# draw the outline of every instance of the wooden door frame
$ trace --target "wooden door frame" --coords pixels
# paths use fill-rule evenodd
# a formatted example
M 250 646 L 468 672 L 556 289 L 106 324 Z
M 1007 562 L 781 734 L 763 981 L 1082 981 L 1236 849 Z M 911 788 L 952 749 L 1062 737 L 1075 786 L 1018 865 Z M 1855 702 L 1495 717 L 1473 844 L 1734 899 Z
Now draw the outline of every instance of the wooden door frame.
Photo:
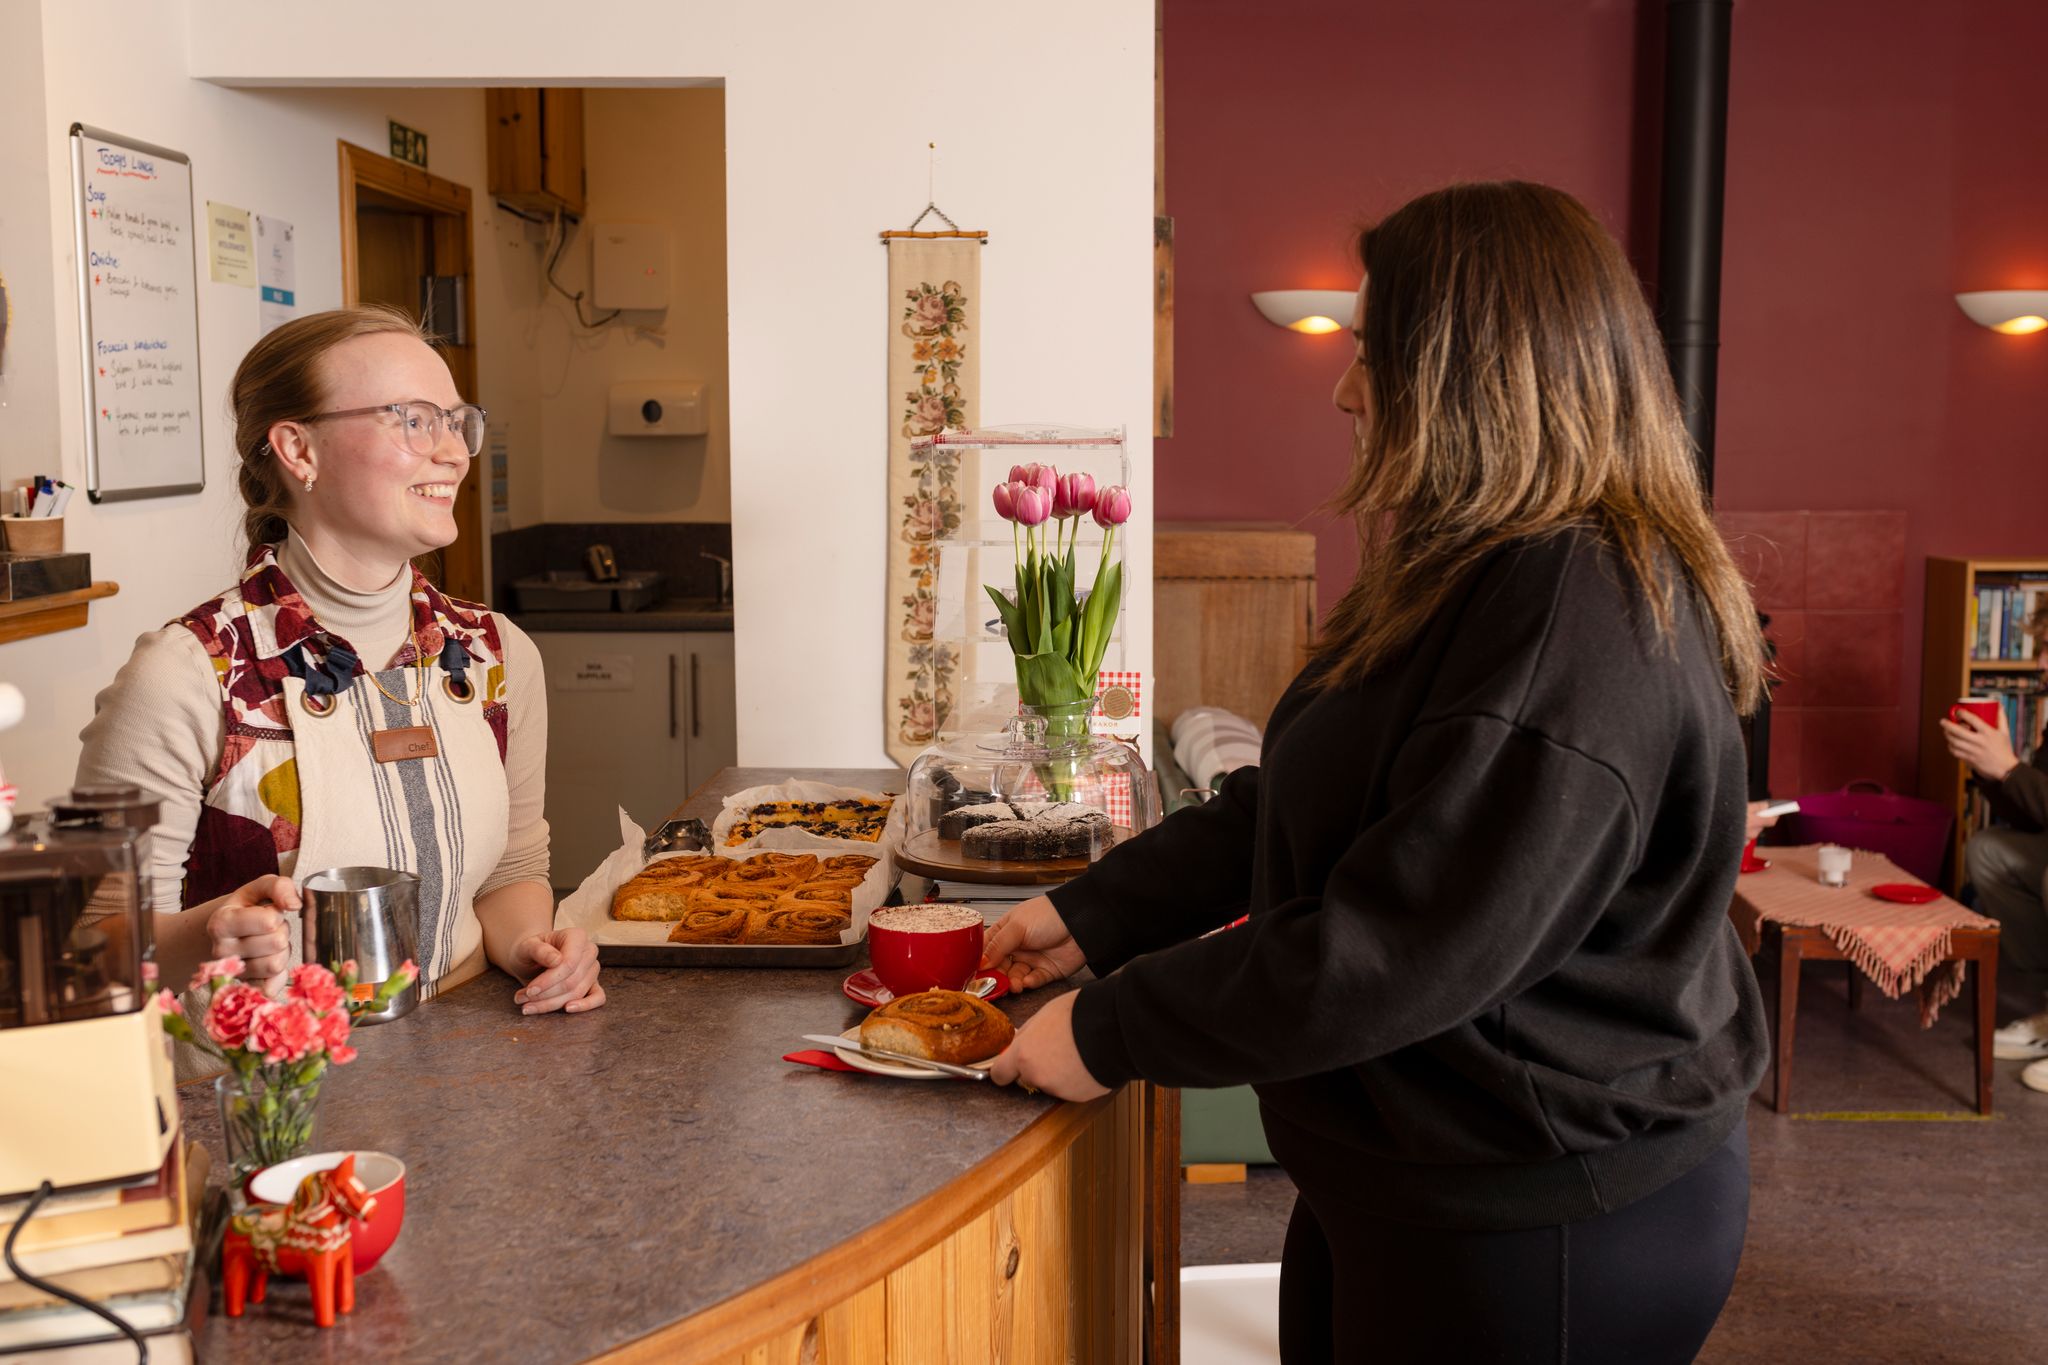
M 470 188 L 344 141 L 338 141 L 342 285 L 343 305 L 353 306 L 361 302 L 360 253 L 356 229 L 359 191 L 366 189 L 433 215 L 433 241 L 436 269 L 443 269 L 452 258 L 469 284 L 463 291 L 463 334 L 470 340 L 461 348 L 450 347 L 461 364 L 451 366 L 459 390 L 467 401 L 475 402 L 479 394 L 475 310 L 472 192 Z M 442 586 L 452 597 L 485 601 L 482 489 L 485 485 L 485 454 L 475 458 L 456 500 L 457 540 L 442 553 Z

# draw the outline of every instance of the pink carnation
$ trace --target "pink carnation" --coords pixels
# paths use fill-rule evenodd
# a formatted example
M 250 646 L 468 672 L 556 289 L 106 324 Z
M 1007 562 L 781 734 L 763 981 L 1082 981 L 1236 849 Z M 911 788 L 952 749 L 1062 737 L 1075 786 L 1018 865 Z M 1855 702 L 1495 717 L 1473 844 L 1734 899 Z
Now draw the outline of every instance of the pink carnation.
M 237 982 L 224 987 L 212 1000 L 203 1019 L 204 1026 L 209 1036 L 224 1049 L 240 1048 L 249 1041 L 253 1022 L 257 1014 L 269 1004 L 268 997 L 258 988 Z
M 303 1001 L 314 1011 L 324 1013 L 340 1009 L 346 1001 L 345 992 L 338 986 L 332 973 L 328 968 L 315 964 L 304 964 L 291 969 L 287 993 L 292 998 Z
M 318 1023 L 322 1041 L 332 1061 L 337 1064 L 345 1064 L 355 1059 L 358 1051 L 347 1044 L 351 1031 L 350 1019 L 345 1010 L 322 1016 Z
M 157 1000 L 160 1011 L 165 1014 L 173 1014 L 182 1015 L 183 1011 L 182 1002 L 176 994 L 167 988 L 158 992 Z
M 322 1041 L 318 1019 L 303 1001 L 288 999 L 268 1003 L 256 1013 L 248 1035 L 250 1049 L 261 1053 L 266 1061 L 294 1063 L 321 1049 Z
M 231 956 L 202 964 L 195 973 L 190 984 L 192 989 L 197 990 L 205 987 L 213 980 L 220 977 L 234 978 L 239 976 L 245 968 L 244 960 L 238 956 Z

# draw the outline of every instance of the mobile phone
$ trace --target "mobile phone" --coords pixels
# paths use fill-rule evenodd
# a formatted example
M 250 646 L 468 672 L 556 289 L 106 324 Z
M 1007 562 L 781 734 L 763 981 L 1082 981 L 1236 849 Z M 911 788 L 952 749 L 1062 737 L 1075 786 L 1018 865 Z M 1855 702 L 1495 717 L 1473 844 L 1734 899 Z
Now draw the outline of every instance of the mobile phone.
M 1774 803 L 1763 808 L 1758 814 L 1759 818 L 1776 818 L 1800 811 L 1800 804 L 1795 800 L 1787 800 Z

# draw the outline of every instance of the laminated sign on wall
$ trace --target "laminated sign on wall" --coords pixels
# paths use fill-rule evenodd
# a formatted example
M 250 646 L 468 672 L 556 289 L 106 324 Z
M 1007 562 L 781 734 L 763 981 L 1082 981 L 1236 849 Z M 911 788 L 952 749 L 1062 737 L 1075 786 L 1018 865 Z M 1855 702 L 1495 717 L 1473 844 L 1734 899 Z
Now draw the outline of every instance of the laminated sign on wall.
M 204 487 L 198 338 L 194 211 L 190 161 L 181 153 L 74 124 L 70 131 L 77 213 L 75 237 L 84 376 L 87 491 L 94 502 L 197 492 Z

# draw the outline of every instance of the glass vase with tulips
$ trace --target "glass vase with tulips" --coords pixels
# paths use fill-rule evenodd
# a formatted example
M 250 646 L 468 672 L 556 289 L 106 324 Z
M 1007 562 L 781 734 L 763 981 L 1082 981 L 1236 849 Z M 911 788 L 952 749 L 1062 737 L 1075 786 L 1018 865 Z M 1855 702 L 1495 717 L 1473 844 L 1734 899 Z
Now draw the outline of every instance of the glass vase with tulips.
M 1048 718 L 1048 739 L 1069 739 L 1085 735 L 1100 668 L 1117 621 L 1122 593 L 1122 562 L 1114 556 L 1117 531 L 1132 515 L 1132 500 L 1127 489 L 1114 485 L 1098 489 L 1093 478 L 1084 472 L 1061 475 L 1054 466 L 1034 463 L 1015 466 L 993 492 L 995 510 L 1013 528 L 1014 590 L 1009 595 L 991 585 L 986 588 L 1001 617 L 1012 653 L 1020 701 Z M 1083 519 L 1091 519 L 1104 533 L 1091 588 L 1077 596 L 1079 538 Z

